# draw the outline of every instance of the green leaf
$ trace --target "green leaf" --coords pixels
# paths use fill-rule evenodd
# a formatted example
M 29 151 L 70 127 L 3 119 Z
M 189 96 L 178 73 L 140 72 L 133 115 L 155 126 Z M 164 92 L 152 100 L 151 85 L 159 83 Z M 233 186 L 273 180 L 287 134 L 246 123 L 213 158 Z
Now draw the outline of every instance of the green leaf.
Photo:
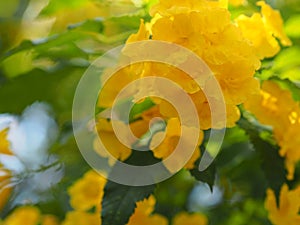
M 292 38 L 300 38 L 300 25 L 299 27 L 300 21 L 300 15 L 295 15 L 291 17 L 290 17 L 285 24 L 285 31 L 288 36 Z
M 293 46 L 295 47 L 292 47 L 282 50 L 279 55 L 275 58 L 273 68 L 271 69 L 278 71 L 283 71 L 300 65 L 300 57 L 299 59 L 300 52 L 300 48 L 297 46 Z
M 64 67 L 64 68 L 53 73 L 48 73 L 39 69 L 35 69 L 28 73 L 28 74 L 4 81 L 0 86 L 0 113 L 20 113 L 29 105 L 36 101 L 44 101 L 50 103 L 59 117 L 57 118 L 61 122 L 71 120 L 72 107 L 75 90 L 78 82 L 84 72 L 84 68 L 72 67 Z
M 215 182 L 216 171 L 216 167 L 215 163 L 212 163 L 207 169 L 203 171 L 199 171 L 198 166 L 200 162 L 200 159 L 199 159 L 195 162 L 195 166 L 196 165 L 194 169 L 190 170 L 191 175 L 197 179 L 199 181 L 204 182 L 208 184 L 212 192 L 213 189 L 213 186 Z
M 262 139 L 259 132 L 260 128 L 258 128 L 253 124 L 246 119 L 242 117 L 238 123 L 239 126 L 246 131 L 255 149 L 258 153 L 260 157 L 261 161 L 261 166 L 265 175 L 265 177 L 270 188 L 271 188 L 275 191 L 277 198 L 279 195 L 281 187 L 286 181 L 286 173 L 284 165 L 284 158 L 280 157 L 278 152 L 280 147 L 273 145 L 266 141 Z
M 133 106 L 130 112 L 129 119 L 129 121 L 133 121 L 135 119 L 139 116 L 145 111 L 149 109 L 154 106 L 155 106 L 155 105 L 151 99 L 150 98 L 146 98 L 143 102 L 135 104 Z
M 33 52 L 27 51 L 21 51 L 17 53 L 8 58 L 5 59 L 0 65 L 3 70 L 5 75 L 8 77 L 15 77 L 21 74 L 27 73 L 28 72 L 35 68 L 34 67 L 32 64 L 33 56 Z
M 57 11 L 65 9 L 74 9 L 79 8 L 85 4 L 86 4 L 87 1 L 85 0 L 63 0 L 65 1 L 57 0 L 50 0 L 48 6 L 43 9 L 42 14 L 47 15 L 51 15 L 56 13 Z
M 130 217 L 133 213 L 136 206 L 136 202 L 144 199 L 149 197 L 154 191 L 155 185 L 143 186 L 140 187 L 136 186 L 127 186 L 115 183 L 111 181 L 108 181 L 105 187 L 103 200 L 102 203 L 102 225 L 124 225 L 128 222 Z
M 153 193 L 156 186 L 155 184 L 146 186 L 129 186 L 120 184 L 110 181 L 108 181 L 104 191 L 104 195 L 102 203 L 102 225 L 115 225 L 126 224 L 133 213 L 136 206 L 136 202 L 148 197 Z M 133 151 L 132 155 L 124 162 L 131 165 L 140 166 L 151 165 L 160 161 L 154 157 L 152 151 Z M 114 171 L 118 171 L 118 164 L 116 164 L 111 173 L 114 173 Z M 126 174 L 123 175 L 126 176 Z
M 19 0 L 12 0 L 8 1 L 1 1 L 0 4 L 0 18 L 9 18 L 13 17 L 13 16 L 16 12 L 19 4 Z

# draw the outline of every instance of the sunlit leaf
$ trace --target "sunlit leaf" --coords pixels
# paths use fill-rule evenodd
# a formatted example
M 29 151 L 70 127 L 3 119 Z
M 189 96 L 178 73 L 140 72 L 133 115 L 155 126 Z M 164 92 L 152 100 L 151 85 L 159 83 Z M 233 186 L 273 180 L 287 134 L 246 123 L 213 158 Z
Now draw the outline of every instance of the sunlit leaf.
M 287 20 L 287 21 L 285 25 L 285 31 L 288 36 L 292 38 L 300 38 L 300 25 L 299 27 L 300 21 L 300 17 L 299 15 L 295 15 L 291 17 Z

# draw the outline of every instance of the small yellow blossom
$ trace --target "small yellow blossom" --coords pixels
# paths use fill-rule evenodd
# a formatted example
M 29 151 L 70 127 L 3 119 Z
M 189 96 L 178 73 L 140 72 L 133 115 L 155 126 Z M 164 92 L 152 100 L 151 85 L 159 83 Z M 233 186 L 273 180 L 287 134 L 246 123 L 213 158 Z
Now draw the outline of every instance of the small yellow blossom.
M 139 41 L 145 40 L 149 39 L 149 36 L 150 34 L 145 25 L 143 20 L 141 18 L 139 30 L 137 34 L 133 34 L 128 38 L 126 43 L 129 43 Z
M 129 157 L 131 153 L 131 149 L 122 144 L 116 135 L 111 123 L 112 122 L 105 119 L 100 118 L 98 121 L 97 126 L 97 130 L 99 137 L 96 138 L 94 142 L 94 147 L 97 153 L 100 155 L 109 159 L 109 163 L 112 165 L 115 163 L 116 159 L 124 160 L 128 158 Z M 115 121 L 115 122 L 118 126 L 118 131 L 123 134 L 127 125 L 121 121 Z M 114 157 L 112 157 L 105 151 L 109 151 L 109 153 Z M 102 142 L 100 142 L 98 138 L 100 138 Z
M 262 59 L 266 57 L 271 57 L 275 55 L 280 51 L 280 47 L 276 39 L 277 38 L 280 40 L 282 45 L 287 46 L 291 45 L 291 42 L 284 32 L 283 29 L 283 22 L 280 14 L 278 11 L 273 9 L 263 1 L 258 1 L 257 5 L 261 6 L 261 14 L 255 13 L 250 17 L 243 15 L 239 16 L 236 21 L 244 36 L 252 43 L 256 50 L 258 56 Z
M 300 223 L 300 217 L 299 213 L 300 203 L 300 187 L 297 188 L 293 190 L 289 190 L 288 185 L 284 184 L 281 189 L 279 201 L 279 207 L 277 207 L 276 199 L 273 190 L 269 189 L 267 191 L 267 196 L 265 202 L 265 208 L 268 210 L 269 214 L 269 218 L 271 222 L 275 225 L 299 225 Z
M 0 179 L 0 210 L 4 207 L 8 200 L 12 190 L 11 186 L 10 188 L 6 187 L 6 186 L 9 182 L 10 176 L 10 172 L 3 168 L 1 164 L 0 165 L 0 174 L 1 172 Z M 7 154 L 11 155 L 12 154 L 10 150 L 9 149 L 9 142 L 7 139 L 7 129 L 0 131 L 0 154 Z
M 0 153 L 3 154 L 7 154 L 11 155 L 12 154 L 10 150 L 9 149 L 10 144 L 8 140 L 7 139 L 7 129 L 3 129 L 5 130 L 1 130 L 0 133 Z
M 263 18 L 266 24 L 266 26 L 274 35 L 276 37 L 280 40 L 282 45 L 287 46 L 291 45 L 292 44 L 290 40 L 286 35 L 284 32 L 283 25 L 283 21 L 279 11 L 277 10 L 272 9 L 270 6 L 263 1 L 260 1 L 256 3 L 258 4 L 256 5 L 261 6 L 261 10 L 262 12 Z
M 11 192 L 12 192 L 12 188 L 10 187 L 6 187 L 6 186 L 10 181 L 10 172 L 2 168 L 0 163 L 0 173 L 2 173 L 0 177 L 0 211 L 3 208 L 9 199 Z M 4 175 L 5 174 L 7 175 Z
M 81 211 L 85 211 L 97 206 L 101 205 L 102 198 L 104 193 L 103 190 L 106 183 L 106 180 L 96 172 L 92 170 L 86 173 L 82 178 L 74 183 L 68 190 L 68 192 L 70 196 L 70 203 L 72 207 L 76 210 Z
M 90 213 L 79 211 L 71 211 L 73 212 L 68 212 L 65 219 L 62 223 L 61 225 L 101 225 L 101 220 L 100 213 Z
M 237 6 L 246 5 L 247 4 L 247 0 L 230 0 L 228 1 L 230 5 L 237 7 Z
M 23 225 L 26 220 L 26 225 L 38 225 L 40 221 L 40 211 L 36 207 L 30 206 L 25 206 L 18 208 L 5 219 L 4 224 L 5 225 Z
M 170 0 L 160 0 L 159 3 L 153 6 L 150 11 L 150 15 L 153 16 L 157 13 L 163 16 L 171 16 L 175 14 L 179 14 L 188 13 L 194 11 L 198 11 L 202 9 L 205 9 L 213 7 L 218 8 L 218 7 L 223 8 L 227 8 L 227 0 L 212 1 L 206 0 L 178 0 L 174 1 Z
M 157 224 L 162 225 L 167 225 L 168 223 L 167 219 L 163 216 L 158 214 L 151 214 L 154 210 L 155 205 L 156 201 L 153 195 L 148 198 L 143 200 L 144 201 L 137 202 L 136 206 L 137 205 L 133 215 L 131 216 L 127 225 L 142 225 L 140 224 L 147 225 L 153 225 Z
M 208 224 L 208 220 L 207 220 L 206 216 L 205 216 L 201 214 L 195 213 L 191 214 L 184 212 L 180 212 L 182 213 L 177 214 L 173 219 L 172 225 L 206 225 Z
M 41 221 L 41 225 L 59 225 L 59 220 L 57 219 L 58 218 L 52 215 L 43 215 Z
M 197 132 L 197 130 L 189 127 L 181 126 L 179 119 L 175 117 L 170 119 L 167 124 L 166 132 L 158 132 L 154 135 L 150 144 L 150 148 L 153 152 L 155 157 L 164 159 L 168 158 L 175 149 L 178 143 L 180 138 L 182 138 L 181 133 L 183 128 L 183 132 Z M 203 132 L 201 131 L 199 132 L 199 136 L 197 145 L 191 157 L 184 167 L 188 169 L 194 168 L 194 164 L 196 160 L 200 157 L 200 151 L 199 146 L 202 142 L 203 138 Z M 190 143 L 193 143 L 193 140 L 188 140 L 183 140 L 184 144 L 185 142 L 185 147 L 190 146 Z M 166 165 L 169 170 L 173 171 L 172 167 L 176 168 L 176 165 Z M 194 135 L 187 135 L 187 136 L 193 139 Z M 171 163 L 180 163 L 180 159 L 179 162 L 175 161 Z

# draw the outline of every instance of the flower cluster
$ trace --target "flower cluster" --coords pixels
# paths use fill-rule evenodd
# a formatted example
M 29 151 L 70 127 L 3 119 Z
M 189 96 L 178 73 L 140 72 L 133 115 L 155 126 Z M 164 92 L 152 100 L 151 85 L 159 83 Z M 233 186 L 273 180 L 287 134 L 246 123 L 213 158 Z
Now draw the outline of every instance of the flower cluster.
M 285 158 L 285 163 L 288 173 L 287 178 L 291 181 L 294 177 L 295 165 L 300 159 L 300 152 L 299 147 L 300 143 L 299 139 L 295 138 L 300 130 L 300 107 L 299 103 L 294 100 L 292 96 L 290 91 L 282 89 L 279 85 L 272 81 L 265 81 L 262 85 L 262 89 L 259 94 L 256 95 L 251 98 L 244 104 L 245 108 L 253 113 L 261 123 L 272 126 L 273 130 L 274 136 L 280 147 L 281 148 L 279 154 Z
M 205 80 L 205 76 L 200 74 L 198 79 L 204 82 L 203 87 L 199 87 L 198 83 L 191 77 L 181 70 L 170 65 L 152 62 L 144 62 L 132 64 L 117 71 L 108 81 L 105 72 L 101 78 L 101 82 L 107 81 L 100 93 L 98 103 L 99 108 L 110 108 L 121 90 L 129 83 L 140 78 L 153 76 L 166 78 L 173 81 L 185 91 L 192 101 L 197 111 L 201 130 L 206 130 L 212 128 L 224 128 L 224 124 L 228 127 L 233 127 L 240 117 L 240 112 L 237 106 L 247 101 L 250 96 L 259 93 L 259 82 L 254 76 L 255 72 L 259 69 L 263 58 L 274 56 L 279 50 L 279 45 L 276 38 L 280 39 L 282 45 L 290 45 L 290 41 L 283 32 L 281 16 L 278 11 L 274 10 L 264 2 L 257 3 L 261 8 L 261 13 L 255 13 L 250 17 L 242 15 L 235 20 L 231 20 L 231 15 L 227 7 L 227 1 L 189 0 L 181 1 L 161 0 L 149 10 L 152 17 L 150 22 L 145 24 L 142 19 L 138 32 L 128 37 L 127 44 L 148 40 L 162 41 L 182 46 L 200 57 L 207 65 L 220 85 L 224 99 L 214 93 L 206 93 L 202 88 L 211 88 L 211 80 Z M 174 127 L 175 121 L 179 121 L 179 116 L 173 105 L 166 100 L 150 97 L 156 107 L 155 115 L 165 120 L 167 124 L 166 131 L 154 135 L 150 147 L 155 157 L 163 159 L 172 153 L 180 137 L 181 125 Z M 99 119 L 97 129 L 104 145 L 116 146 L 107 148 L 116 159 L 124 160 L 129 157 L 131 152 L 129 147 L 119 147 L 122 145 L 114 135 L 109 121 Z M 133 96 L 135 103 L 144 101 L 138 96 L 143 96 L 154 84 L 145 83 L 141 81 L 138 86 L 128 91 L 127 96 Z M 212 124 L 212 113 L 220 113 L 216 107 L 219 103 L 225 101 L 226 113 L 226 122 Z M 132 133 L 139 133 L 139 137 L 148 130 L 146 121 L 141 117 L 139 122 L 142 126 L 131 125 Z M 192 169 L 196 160 L 201 156 L 197 148 L 192 158 L 185 168 Z M 198 144 L 202 143 L 202 131 L 198 131 L 200 136 Z M 164 135 L 166 139 L 159 145 L 157 144 Z M 118 115 L 114 115 L 116 120 L 122 120 Z M 102 150 L 101 156 L 109 157 Z M 99 142 L 96 149 L 100 153 Z M 185 56 L 173 56 L 184 58 Z

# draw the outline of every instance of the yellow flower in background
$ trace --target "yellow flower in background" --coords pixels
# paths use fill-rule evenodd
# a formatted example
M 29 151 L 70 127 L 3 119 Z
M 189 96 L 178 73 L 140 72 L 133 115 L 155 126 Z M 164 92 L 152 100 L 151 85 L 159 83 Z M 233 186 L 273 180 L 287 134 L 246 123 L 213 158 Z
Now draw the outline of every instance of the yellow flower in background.
M 272 32 L 274 36 L 278 38 L 283 46 L 288 46 L 292 44 L 290 40 L 285 33 L 283 27 L 283 21 L 279 11 L 277 10 L 272 9 L 270 6 L 263 1 L 260 1 L 256 3 L 258 4 L 256 5 L 261 6 L 261 10 L 267 29 L 268 29 Z
M 279 11 L 273 9 L 263 1 L 259 1 L 256 5 L 261 6 L 261 14 L 255 13 L 250 17 L 244 15 L 240 15 L 236 20 L 237 23 L 243 34 L 247 39 L 251 41 L 256 50 L 258 57 L 262 59 L 266 57 L 271 57 L 275 55 L 280 51 L 280 47 L 276 38 L 278 38 L 283 46 L 287 46 L 291 45 L 291 42 L 284 32 L 283 29 L 283 21 L 279 12 Z
M 7 154 L 11 155 L 12 154 L 10 150 L 9 151 L 9 146 L 10 144 L 8 140 L 7 139 L 7 129 L 3 129 L 5 130 L 1 130 L 0 133 L 0 153 L 3 154 Z
M 297 122 L 292 124 L 287 128 L 285 132 L 279 134 L 278 143 L 281 148 L 279 152 L 282 157 L 285 157 L 285 165 L 287 169 L 288 173 L 287 178 L 290 180 L 294 179 L 295 166 L 296 166 L 300 159 L 300 139 L 298 138 L 294 138 L 299 135 L 300 129 L 300 118 L 298 115 L 297 118 Z
M 177 214 L 173 219 L 172 225 L 207 225 L 208 223 L 207 217 L 201 214 L 195 213 L 191 214 L 184 212 L 180 212 L 182 213 Z
M 50 215 L 43 215 L 41 221 L 41 225 L 58 225 L 60 224 L 59 221 L 56 216 Z
M 110 164 L 113 165 L 116 160 L 117 159 L 122 160 L 122 161 L 127 159 L 131 154 L 131 149 L 122 144 L 118 139 L 112 126 L 111 122 L 106 119 L 104 119 L 100 118 L 96 126 L 99 137 L 95 139 L 94 143 L 94 147 L 96 152 L 103 157 L 109 158 L 108 159 Z M 118 126 L 118 130 L 121 131 L 125 130 L 125 126 L 127 126 L 126 124 L 120 121 L 115 121 Z M 113 157 L 110 156 L 106 151 L 107 150 Z M 98 138 L 100 138 L 102 142 L 100 142 Z
M 294 100 L 292 96 L 290 91 L 281 89 L 279 85 L 272 81 L 265 81 L 262 85 L 262 89 L 259 95 L 255 95 L 251 98 L 244 104 L 245 108 L 254 114 L 260 122 L 267 125 L 271 125 L 273 128 L 274 136 L 280 147 L 279 154 L 283 157 L 285 157 L 285 165 L 287 169 L 288 173 L 287 178 L 291 181 L 294 177 L 294 172 L 296 163 L 300 160 L 300 142 L 298 138 L 294 138 L 300 133 L 300 107 L 299 103 Z
M 248 3 L 247 0 L 228 0 L 228 3 L 233 6 L 238 7 L 236 6 L 246 5 Z
M 297 187 L 297 188 L 293 190 L 289 190 L 288 185 L 284 184 L 281 189 L 279 201 L 279 207 L 277 206 L 275 194 L 274 194 L 273 190 L 269 189 L 267 190 L 267 194 L 265 202 L 265 208 L 268 210 L 269 214 L 269 218 L 271 222 L 275 225 L 299 225 L 300 223 L 300 217 L 299 213 L 300 203 L 300 187 Z
M 154 196 L 151 195 L 150 197 L 141 201 L 137 202 L 136 206 L 137 205 L 133 215 L 131 216 L 127 225 L 142 225 L 140 224 L 147 225 L 168 225 L 168 221 L 167 220 L 164 216 L 157 214 L 151 214 L 154 210 L 155 205 L 156 201 L 154 197 Z
M 115 99 L 123 88 L 131 82 L 138 77 L 139 74 L 141 70 L 137 70 L 137 66 L 133 65 L 132 66 L 128 66 L 118 71 L 110 71 L 108 68 L 101 77 L 101 83 L 105 83 L 105 84 L 101 89 L 98 100 L 98 107 L 107 108 L 112 107 Z M 134 94 L 133 89 L 132 92 L 127 91 L 129 96 Z M 132 70 L 131 67 L 135 67 Z M 113 73 L 113 76 L 111 76 L 111 73 Z M 127 97 L 126 95 L 124 98 Z
M 129 43 L 139 41 L 145 40 L 149 39 L 149 36 L 150 34 L 146 27 L 144 23 L 144 20 L 141 19 L 140 24 L 139 30 L 137 34 L 133 34 L 128 38 L 126 43 Z
M 10 196 L 12 189 L 11 187 L 6 187 L 6 185 L 8 185 L 10 181 L 10 173 L 7 169 L 3 168 L 1 164 L 0 165 L 0 210 L 4 207 L 8 200 Z M 5 154 L 12 155 L 11 151 L 9 149 L 9 142 L 7 139 L 7 129 L 0 131 L 0 154 Z
M 202 0 L 178 0 L 174 1 L 170 0 L 160 0 L 159 3 L 153 6 L 150 11 L 150 15 L 153 16 L 157 13 L 161 15 L 162 16 L 171 16 L 175 14 L 179 14 L 188 13 L 193 11 L 197 11 L 201 9 L 213 7 L 218 7 L 227 8 L 227 0 L 212 1 Z
M 5 219 L 4 224 L 5 225 L 25 225 L 23 224 L 30 225 L 38 225 L 40 221 L 41 217 L 39 209 L 35 207 L 31 206 L 25 206 L 18 208 Z
M 169 157 L 175 149 L 179 141 L 182 137 L 181 132 L 182 134 L 181 128 L 185 133 L 192 132 L 190 133 L 197 132 L 197 130 L 189 127 L 182 126 L 178 118 L 172 118 L 168 120 L 166 132 L 161 131 L 154 134 L 150 144 L 150 148 L 153 152 L 155 157 L 158 158 L 165 159 Z M 197 146 L 188 162 L 185 164 L 184 168 L 189 169 L 193 169 L 195 161 L 200 157 L 200 151 L 199 146 L 202 142 L 203 138 L 203 133 L 201 130 L 199 133 L 199 137 Z M 193 140 L 190 140 L 182 140 L 185 144 L 185 146 L 190 146 L 189 143 L 193 143 Z M 173 167 L 178 167 L 174 164 L 165 166 L 171 171 L 173 171 Z M 171 162 L 175 164 L 181 163 L 179 158 L 178 161 Z M 191 135 L 188 137 L 193 138 L 194 135 Z
M 72 207 L 76 210 L 81 211 L 86 211 L 94 207 L 99 207 L 100 203 L 101 203 L 104 192 L 103 192 L 105 184 L 106 184 L 106 179 L 101 176 L 96 172 L 92 170 L 87 172 L 84 176 L 73 184 L 68 190 L 68 192 L 70 196 L 70 203 Z M 99 211 L 101 210 L 100 208 Z
M 101 225 L 101 220 L 100 213 L 91 213 L 79 211 L 71 211 L 73 212 L 68 212 L 65 219 L 61 224 L 62 225 Z
M 12 188 L 10 187 L 5 187 L 10 183 L 10 179 L 11 177 L 10 172 L 2 168 L 1 163 L 0 166 L 0 210 L 2 210 L 4 206 L 5 206 L 9 199 L 10 195 L 12 191 Z

